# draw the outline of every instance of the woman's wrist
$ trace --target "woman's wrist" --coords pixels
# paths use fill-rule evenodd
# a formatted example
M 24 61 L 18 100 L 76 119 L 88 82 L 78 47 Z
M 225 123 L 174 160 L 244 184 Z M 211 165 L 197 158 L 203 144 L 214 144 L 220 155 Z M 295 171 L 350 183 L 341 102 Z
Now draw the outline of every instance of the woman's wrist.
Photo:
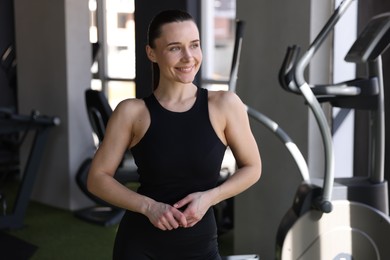
M 154 200 L 148 197 L 144 196 L 143 197 L 140 208 L 139 213 L 143 214 L 143 215 L 147 216 L 153 206 L 153 205 L 155 202 Z
M 219 198 L 220 192 L 220 188 L 221 190 L 220 186 L 218 186 L 208 191 L 207 194 L 209 197 L 210 202 L 211 206 L 213 206 L 217 204 L 221 201 L 223 200 Z

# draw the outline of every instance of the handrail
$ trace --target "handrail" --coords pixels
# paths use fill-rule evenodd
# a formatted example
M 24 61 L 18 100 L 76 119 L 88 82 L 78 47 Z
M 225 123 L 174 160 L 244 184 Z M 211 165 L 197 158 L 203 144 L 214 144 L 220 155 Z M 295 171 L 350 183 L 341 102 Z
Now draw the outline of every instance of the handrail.
M 331 130 L 329 127 L 328 122 L 319 102 L 316 97 L 310 85 L 306 82 L 304 73 L 307 66 L 315 54 L 329 34 L 334 28 L 336 24 L 347 9 L 354 0 L 343 0 L 336 9 L 303 55 L 299 59 L 298 55 L 300 50 L 298 46 L 293 46 L 288 48 L 286 56 L 283 62 L 282 69 L 279 75 L 279 80 L 283 88 L 293 92 L 302 94 L 311 110 L 313 113 L 321 133 L 325 155 L 325 169 L 322 196 L 315 201 L 313 206 L 323 212 L 328 213 L 332 211 L 332 205 L 331 200 L 334 181 L 334 159 L 333 142 Z
M 311 182 L 308 167 L 306 161 L 304 157 L 297 146 L 288 135 L 278 124 L 268 117 L 262 113 L 246 105 L 247 112 L 250 117 L 261 123 L 277 136 L 285 145 L 290 154 L 293 158 L 300 172 L 304 182 L 310 184 Z
M 306 82 L 304 78 L 304 71 L 307 66 L 312 58 L 323 42 L 329 34 L 334 28 L 336 24 L 354 0 L 343 0 L 340 4 L 336 9 L 332 15 L 324 26 L 310 45 L 308 49 L 299 60 L 296 66 L 295 80 L 298 86 L 302 85 Z
M 320 130 L 324 146 L 325 154 L 325 170 L 323 187 L 322 196 L 316 201 L 314 206 L 325 213 L 331 212 L 332 209 L 331 198 L 334 181 L 334 156 L 332 136 L 331 131 L 328 125 L 327 120 L 319 102 L 316 98 L 308 83 L 305 80 L 304 73 L 307 66 L 325 39 L 333 29 L 340 18 L 345 12 L 353 0 L 343 0 L 329 19 L 325 25 L 304 54 L 297 62 L 295 67 L 294 80 L 300 91 L 307 102 L 314 115 Z
M 229 90 L 233 92 L 237 91 L 236 90 L 236 85 L 238 72 L 239 64 L 239 59 L 241 52 L 243 36 L 243 34 L 245 26 L 245 22 L 237 19 L 236 22 L 236 30 L 234 47 L 233 52 L 232 65 L 228 84 L 229 86 Z
M 8 120 L 11 122 L 25 124 L 32 124 L 46 126 L 59 126 L 61 121 L 59 117 L 55 116 L 53 116 L 41 115 L 39 111 L 37 110 L 32 110 L 30 114 L 31 115 L 19 114 L 15 113 L 12 111 L 8 111 L 1 109 L 0 112 L 0 118 Z

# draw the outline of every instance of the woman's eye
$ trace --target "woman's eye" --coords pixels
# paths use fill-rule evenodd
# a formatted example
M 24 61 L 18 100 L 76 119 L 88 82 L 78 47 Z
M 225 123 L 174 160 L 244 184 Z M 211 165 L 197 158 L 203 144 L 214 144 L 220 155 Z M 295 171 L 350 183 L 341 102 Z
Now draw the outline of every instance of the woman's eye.
M 198 48 L 199 47 L 201 46 L 197 43 L 194 44 L 193 44 L 190 46 L 194 49 Z
M 171 46 L 170 51 L 176 51 L 180 50 L 180 47 L 176 46 L 172 47 Z

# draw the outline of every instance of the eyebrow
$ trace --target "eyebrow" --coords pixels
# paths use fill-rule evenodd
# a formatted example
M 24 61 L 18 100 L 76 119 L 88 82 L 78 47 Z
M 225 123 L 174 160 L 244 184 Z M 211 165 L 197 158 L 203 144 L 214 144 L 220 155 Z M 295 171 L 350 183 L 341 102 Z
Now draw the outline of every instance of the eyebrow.
M 182 43 L 180 42 L 170 42 L 172 43 L 168 43 L 166 46 L 168 47 L 174 45 L 179 45 Z M 201 41 L 198 39 L 191 41 L 191 43 L 196 43 Z

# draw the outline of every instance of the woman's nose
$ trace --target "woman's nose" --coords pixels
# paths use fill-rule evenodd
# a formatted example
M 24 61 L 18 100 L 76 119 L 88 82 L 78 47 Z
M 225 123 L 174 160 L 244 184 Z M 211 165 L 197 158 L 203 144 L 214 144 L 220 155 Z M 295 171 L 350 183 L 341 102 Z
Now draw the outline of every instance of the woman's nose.
M 182 58 L 186 60 L 188 60 L 192 58 L 193 56 L 193 55 L 190 49 L 189 48 L 185 48 L 184 47 L 183 52 Z

